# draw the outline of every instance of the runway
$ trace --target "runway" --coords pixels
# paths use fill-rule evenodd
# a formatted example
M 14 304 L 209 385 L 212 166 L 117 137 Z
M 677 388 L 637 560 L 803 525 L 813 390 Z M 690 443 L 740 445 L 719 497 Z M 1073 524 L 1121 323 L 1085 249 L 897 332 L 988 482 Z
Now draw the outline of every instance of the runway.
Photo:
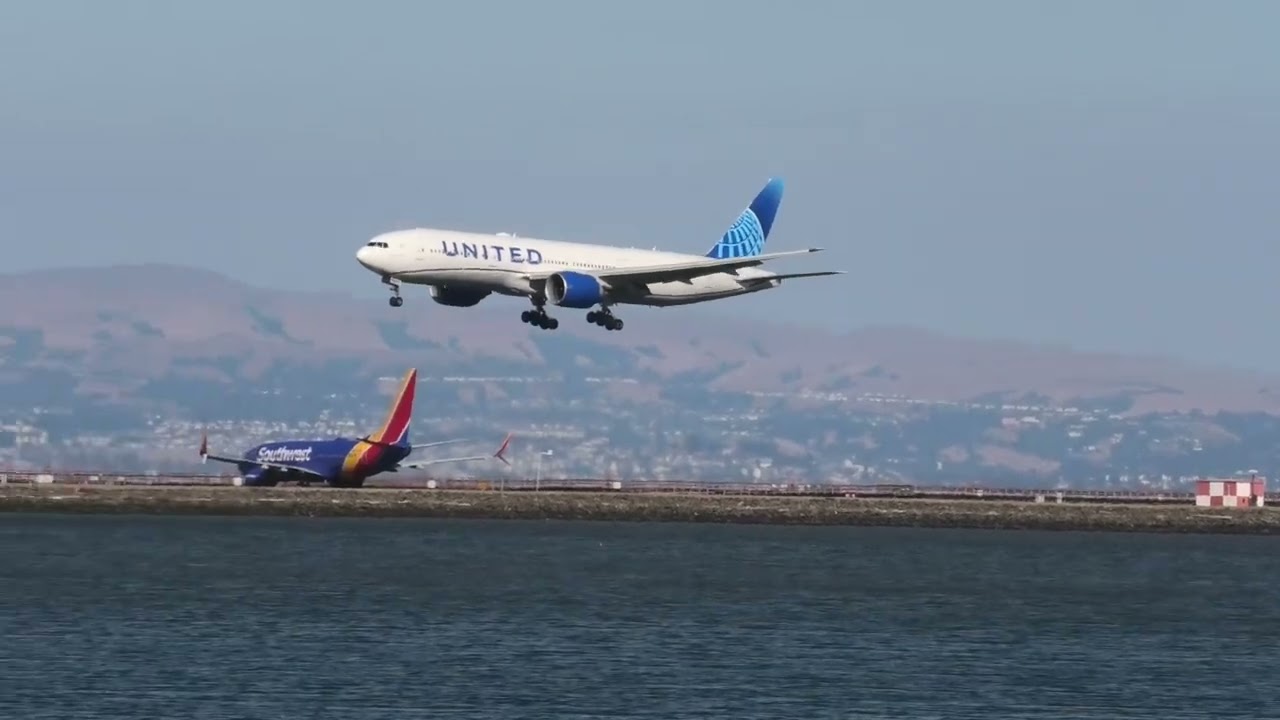
M 365 489 L 511 491 L 556 491 L 664 494 L 677 493 L 709 495 L 845 497 L 1040 502 L 1073 502 L 1177 505 L 1194 503 L 1194 492 L 1181 492 L 1011 488 L 975 486 L 921 486 L 903 483 L 845 484 L 818 482 L 803 484 L 656 481 L 652 480 L 620 480 L 600 478 L 549 479 L 509 478 L 428 478 L 389 474 L 369 479 Z M 228 475 L 186 474 L 147 475 L 94 471 L 0 472 L 0 484 L 58 484 L 92 486 L 106 485 L 151 487 L 164 486 L 234 486 L 235 477 Z
M 0 487 L 0 512 L 167 514 L 445 518 L 725 523 L 787 525 L 827 525 L 1181 533 L 1280 534 L 1280 509 L 1269 507 L 1239 508 L 1203 508 L 1184 502 L 1176 504 L 1078 502 L 1032 502 L 1003 499 L 958 499 L 758 494 L 717 494 L 683 491 L 612 492 L 575 490 L 440 489 L 368 488 L 349 490 L 320 487 L 246 488 L 220 485 L 131 485 L 10 482 Z

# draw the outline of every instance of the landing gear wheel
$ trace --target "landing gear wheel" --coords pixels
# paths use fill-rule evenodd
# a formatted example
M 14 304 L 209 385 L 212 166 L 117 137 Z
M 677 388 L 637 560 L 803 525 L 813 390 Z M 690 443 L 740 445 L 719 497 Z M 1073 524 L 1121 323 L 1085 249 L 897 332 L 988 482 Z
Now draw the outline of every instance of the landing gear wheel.
M 623 321 L 615 317 L 608 308 L 597 311 L 592 311 L 588 312 L 586 317 L 587 321 L 612 331 L 621 330 L 623 326 Z
M 522 311 L 521 318 L 522 322 L 533 325 L 542 329 L 548 329 L 553 330 L 559 327 L 558 319 L 548 316 L 543 309 L 531 310 Z
M 399 307 L 403 305 L 403 298 L 397 295 L 389 298 L 389 305 L 392 307 Z

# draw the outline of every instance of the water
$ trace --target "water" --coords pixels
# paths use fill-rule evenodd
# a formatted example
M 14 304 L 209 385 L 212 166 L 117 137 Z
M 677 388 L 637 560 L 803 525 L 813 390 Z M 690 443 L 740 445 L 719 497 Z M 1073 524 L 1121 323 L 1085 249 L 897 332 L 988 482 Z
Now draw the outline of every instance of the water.
M 876 529 L 348 519 L 55 517 L 0 515 L 0 718 L 19 720 L 91 718 L 706 718 L 1262 718 L 1280 714 L 1280 540 L 1271 538 Z

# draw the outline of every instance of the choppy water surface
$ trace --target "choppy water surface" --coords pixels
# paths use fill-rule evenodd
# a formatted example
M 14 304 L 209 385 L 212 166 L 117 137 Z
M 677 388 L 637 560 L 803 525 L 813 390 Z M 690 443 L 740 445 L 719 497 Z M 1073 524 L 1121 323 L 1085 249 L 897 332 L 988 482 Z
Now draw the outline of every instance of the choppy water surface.
M 540 717 L 901 718 L 1275 718 L 1280 714 L 1280 539 L 881 529 L 330 519 L 0 516 L 0 718 L 337 718 Z

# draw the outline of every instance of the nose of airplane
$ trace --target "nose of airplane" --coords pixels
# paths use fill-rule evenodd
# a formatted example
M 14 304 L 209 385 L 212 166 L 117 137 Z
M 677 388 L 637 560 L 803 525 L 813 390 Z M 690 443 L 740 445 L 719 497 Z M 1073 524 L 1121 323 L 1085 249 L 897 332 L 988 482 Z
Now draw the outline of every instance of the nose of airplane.
M 370 246 L 366 245 L 359 248 L 355 255 L 357 261 L 363 266 L 368 269 L 373 269 L 373 261 L 374 249 Z

